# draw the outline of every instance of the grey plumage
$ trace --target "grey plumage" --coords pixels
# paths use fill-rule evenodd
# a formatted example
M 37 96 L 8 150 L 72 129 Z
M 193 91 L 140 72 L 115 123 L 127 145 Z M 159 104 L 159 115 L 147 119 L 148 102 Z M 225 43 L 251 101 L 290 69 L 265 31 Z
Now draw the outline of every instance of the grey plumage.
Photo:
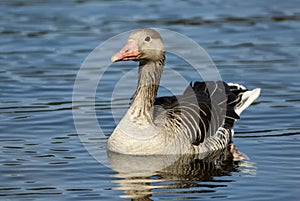
M 107 144 L 109 150 L 119 153 L 137 155 L 172 154 L 201 153 L 225 148 L 231 141 L 231 130 L 234 124 L 235 120 L 239 118 L 240 113 L 254 101 L 259 96 L 260 88 L 250 91 L 238 84 L 227 84 L 221 81 L 215 82 L 196 82 L 189 85 L 182 95 L 156 98 L 158 88 L 163 70 L 165 58 L 164 53 L 164 46 L 161 38 L 156 31 L 149 29 L 140 29 L 132 33 L 129 38 L 127 45 L 118 53 L 112 57 L 112 61 L 131 60 L 139 61 L 139 77 L 137 89 L 129 109 L 110 137 Z

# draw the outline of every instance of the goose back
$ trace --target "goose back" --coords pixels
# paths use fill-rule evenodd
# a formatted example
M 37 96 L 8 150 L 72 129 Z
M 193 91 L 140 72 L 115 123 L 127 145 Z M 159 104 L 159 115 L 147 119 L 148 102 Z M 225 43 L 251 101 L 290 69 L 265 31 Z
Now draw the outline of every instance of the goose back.
M 204 142 L 204 140 L 217 134 L 220 127 L 231 129 L 236 119 L 239 119 L 239 115 L 235 111 L 235 107 L 239 102 L 241 100 L 242 94 L 245 90 L 230 86 L 224 82 L 218 81 L 216 82 L 211 81 L 207 82 L 194 82 L 189 85 L 182 95 L 178 96 L 174 96 L 160 97 L 155 100 L 155 105 L 158 105 L 164 109 L 165 117 L 164 121 L 166 127 L 173 129 L 174 133 L 179 132 L 190 140 L 190 143 L 196 146 Z M 162 115 L 155 111 L 154 115 L 155 122 L 161 122 Z

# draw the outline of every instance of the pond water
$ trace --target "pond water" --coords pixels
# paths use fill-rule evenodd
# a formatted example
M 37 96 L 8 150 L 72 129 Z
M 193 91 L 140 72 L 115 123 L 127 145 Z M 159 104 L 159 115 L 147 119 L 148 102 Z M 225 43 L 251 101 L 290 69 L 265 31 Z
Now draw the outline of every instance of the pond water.
M 300 54 L 300 14 L 299 1 L 288 0 L 284 1 L 240 1 L 236 0 L 228 1 L 163 1 L 106 1 L 70 0 L 64 1 L 6 0 L 0 2 L 0 128 L 0 200 L 204 200 L 300 200 L 300 121 L 300 84 L 299 80 Z M 125 157 L 109 154 L 111 165 L 107 166 L 94 159 L 85 148 L 84 144 L 92 142 L 82 142 L 80 136 L 86 136 L 90 133 L 78 133 L 74 124 L 72 109 L 72 94 L 76 76 L 84 60 L 95 47 L 117 34 L 141 27 L 151 27 L 169 29 L 185 35 L 197 42 L 207 51 L 217 66 L 223 81 L 242 83 L 250 88 L 262 88 L 261 95 L 236 124 L 234 141 L 237 148 L 248 156 L 249 160 L 231 163 L 213 156 L 205 159 L 183 158 L 174 163 L 168 163 L 172 158 L 157 157 L 153 158 Z M 122 73 L 128 70 L 137 63 L 130 62 L 123 64 L 114 64 L 101 83 L 101 92 L 97 92 L 96 103 L 97 118 L 105 135 L 88 139 L 103 148 L 108 137 L 116 125 L 111 113 L 111 92 Z M 169 56 L 167 64 L 171 69 L 175 69 L 189 79 L 194 80 L 194 75 L 185 64 L 176 57 Z M 131 94 L 124 94 L 126 98 L 115 103 L 114 107 L 126 110 Z M 170 84 L 176 86 L 176 82 L 171 80 Z M 167 93 L 162 90 L 159 95 Z M 103 151 L 98 154 L 107 154 Z

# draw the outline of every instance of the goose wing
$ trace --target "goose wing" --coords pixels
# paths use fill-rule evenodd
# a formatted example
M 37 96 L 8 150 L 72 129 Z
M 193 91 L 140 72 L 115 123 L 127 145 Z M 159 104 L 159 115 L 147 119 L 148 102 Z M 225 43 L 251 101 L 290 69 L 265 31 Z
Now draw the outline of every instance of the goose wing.
M 156 99 L 155 104 L 161 106 L 165 111 L 166 117 L 165 121 L 166 125 L 164 126 L 172 127 L 177 130 L 179 129 L 189 138 L 191 143 L 195 145 L 198 145 L 204 141 L 204 139 L 208 138 L 215 134 L 221 126 L 228 128 L 232 128 L 235 120 L 240 118 L 234 111 L 235 106 L 239 101 L 238 90 L 232 92 L 229 86 L 225 83 L 220 81 L 216 82 L 209 81 L 211 82 L 195 82 L 190 84 L 184 92 L 183 95 L 177 96 L 160 97 Z

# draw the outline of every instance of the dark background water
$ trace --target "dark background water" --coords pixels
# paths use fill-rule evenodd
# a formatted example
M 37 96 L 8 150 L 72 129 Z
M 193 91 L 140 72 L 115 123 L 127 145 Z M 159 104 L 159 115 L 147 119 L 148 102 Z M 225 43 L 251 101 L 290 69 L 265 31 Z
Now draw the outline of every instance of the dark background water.
M 68 1 L 0 1 L 0 154 L 0 192 L 1 200 L 121 200 L 136 194 L 146 194 L 144 199 L 161 200 L 211 200 L 300 200 L 299 118 L 300 96 L 299 68 L 300 64 L 300 14 L 299 1 L 294 0 L 278 1 L 237 1 L 158 1 L 90 1 L 86 0 Z M 235 126 L 235 143 L 240 150 L 248 155 L 250 159 L 220 172 L 208 173 L 197 177 L 157 174 L 127 178 L 119 172 L 101 164 L 89 155 L 79 138 L 73 122 L 72 109 L 72 92 L 76 75 L 83 61 L 94 48 L 102 42 L 117 34 L 141 27 L 152 27 L 169 29 L 188 36 L 203 46 L 217 65 L 223 80 L 233 82 L 238 82 L 251 88 L 262 87 L 261 97 L 243 115 L 241 120 Z M 120 70 L 116 70 L 110 73 L 111 80 L 107 80 L 107 93 L 102 93 L 95 110 L 106 112 L 110 109 L 110 91 Z M 104 124 L 103 131 L 108 135 L 113 129 L 115 124 L 110 117 L 98 115 L 98 119 Z M 171 57 L 168 62 L 174 66 L 177 61 Z M 189 69 L 182 68 L 181 72 L 189 75 Z M 120 107 L 126 108 L 126 103 L 121 103 Z M 130 67 L 133 63 L 127 63 L 124 67 Z

